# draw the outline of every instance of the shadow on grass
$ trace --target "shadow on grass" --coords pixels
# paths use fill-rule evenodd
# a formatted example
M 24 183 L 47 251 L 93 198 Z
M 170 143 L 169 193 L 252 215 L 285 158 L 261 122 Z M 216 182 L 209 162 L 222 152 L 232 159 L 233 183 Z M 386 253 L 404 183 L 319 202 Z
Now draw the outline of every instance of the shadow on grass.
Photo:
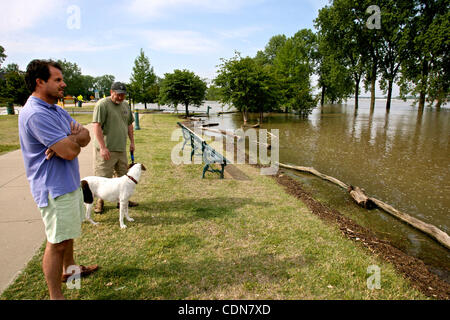
M 183 199 L 167 201 L 144 201 L 140 202 L 138 207 L 129 208 L 129 216 L 136 219 L 135 223 L 150 225 L 167 225 L 191 223 L 199 220 L 212 219 L 235 216 L 236 209 L 246 206 L 255 207 L 268 207 L 271 203 L 246 198 L 226 197 L 217 197 L 213 198 L 205 198 L 200 201 L 196 199 Z M 117 223 L 119 214 L 119 209 L 106 205 L 104 213 L 102 216 L 102 222 L 107 223 Z
M 245 256 L 218 260 L 214 257 L 207 257 L 195 262 L 187 262 L 178 258 L 168 261 L 159 261 L 146 268 L 137 268 L 131 260 L 129 265 L 106 267 L 94 277 L 91 286 L 101 289 L 92 293 L 91 299 L 125 300 L 132 299 L 204 299 L 243 298 L 262 294 L 262 298 L 278 298 L 283 295 L 282 288 L 277 294 L 273 287 L 279 285 L 283 288 L 293 276 L 287 270 L 296 270 L 296 274 L 309 264 L 300 256 L 280 258 L 268 253 L 262 253 Z M 105 289 L 105 283 L 111 284 Z

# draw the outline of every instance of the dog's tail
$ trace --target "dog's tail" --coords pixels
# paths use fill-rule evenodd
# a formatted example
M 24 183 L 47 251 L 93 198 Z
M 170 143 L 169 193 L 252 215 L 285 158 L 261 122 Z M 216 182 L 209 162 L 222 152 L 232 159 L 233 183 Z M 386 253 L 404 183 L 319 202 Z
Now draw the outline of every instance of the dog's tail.
M 84 202 L 89 204 L 93 203 L 94 199 L 92 191 L 90 190 L 88 182 L 86 180 L 82 180 L 81 182 L 81 186 L 83 193 Z

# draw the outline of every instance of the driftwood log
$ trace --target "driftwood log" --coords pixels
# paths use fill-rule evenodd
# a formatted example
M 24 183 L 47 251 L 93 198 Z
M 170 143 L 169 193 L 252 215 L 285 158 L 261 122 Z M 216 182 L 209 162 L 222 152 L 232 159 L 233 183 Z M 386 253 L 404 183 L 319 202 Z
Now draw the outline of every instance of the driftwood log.
M 369 198 L 376 206 L 380 208 L 401 220 L 414 227 L 427 234 L 442 244 L 448 249 L 450 249 L 450 236 L 446 233 L 433 225 L 424 222 L 405 213 L 401 212 L 389 205 L 377 199 L 373 198 Z
M 354 187 L 350 185 L 347 190 L 351 196 L 356 202 L 358 205 L 369 210 L 375 208 L 376 206 L 372 200 L 367 196 L 364 189 L 358 187 Z
M 287 165 L 286 164 L 278 163 L 279 166 L 283 168 L 291 169 L 310 173 L 335 184 L 348 191 L 352 198 L 362 207 L 369 209 L 377 207 L 381 209 L 417 229 L 423 232 L 437 241 L 449 250 L 450 248 L 450 237 L 447 233 L 432 225 L 424 222 L 405 213 L 401 212 L 389 205 L 375 198 L 369 197 L 366 195 L 364 190 L 358 187 L 354 187 L 346 184 L 339 180 L 333 177 L 325 175 L 313 168 L 307 167 Z

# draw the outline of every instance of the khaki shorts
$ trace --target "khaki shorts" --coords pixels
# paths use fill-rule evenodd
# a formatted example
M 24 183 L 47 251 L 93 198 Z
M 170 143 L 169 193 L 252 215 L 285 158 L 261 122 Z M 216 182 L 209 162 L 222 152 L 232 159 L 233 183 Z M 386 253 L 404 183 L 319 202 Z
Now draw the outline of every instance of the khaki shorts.
M 110 152 L 111 156 L 109 160 L 104 160 L 100 153 L 100 149 L 95 148 L 95 157 L 94 172 L 95 176 L 105 177 L 108 178 L 112 178 L 114 173 L 115 173 L 118 178 L 124 175 L 128 172 L 128 161 L 126 152 Z
M 45 227 L 45 232 L 47 237 L 47 241 L 54 244 L 63 242 L 63 241 L 80 237 L 81 233 L 81 225 L 85 216 L 85 210 L 81 188 L 79 188 L 74 191 L 55 198 L 53 199 L 49 194 L 48 205 L 49 206 L 40 208 L 39 207 Z

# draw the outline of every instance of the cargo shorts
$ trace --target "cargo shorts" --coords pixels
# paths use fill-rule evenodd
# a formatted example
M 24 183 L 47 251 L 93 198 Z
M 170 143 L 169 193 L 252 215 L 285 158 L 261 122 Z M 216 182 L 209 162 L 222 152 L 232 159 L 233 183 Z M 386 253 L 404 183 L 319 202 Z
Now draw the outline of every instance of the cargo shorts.
M 100 149 L 95 148 L 95 154 L 94 175 L 97 176 L 109 178 L 112 178 L 114 173 L 118 177 L 125 175 L 128 171 L 128 161 L 126 152 L 116 152 L 110 151 L 111 156 L 109 160 L 104 160 L 100 153 Z

